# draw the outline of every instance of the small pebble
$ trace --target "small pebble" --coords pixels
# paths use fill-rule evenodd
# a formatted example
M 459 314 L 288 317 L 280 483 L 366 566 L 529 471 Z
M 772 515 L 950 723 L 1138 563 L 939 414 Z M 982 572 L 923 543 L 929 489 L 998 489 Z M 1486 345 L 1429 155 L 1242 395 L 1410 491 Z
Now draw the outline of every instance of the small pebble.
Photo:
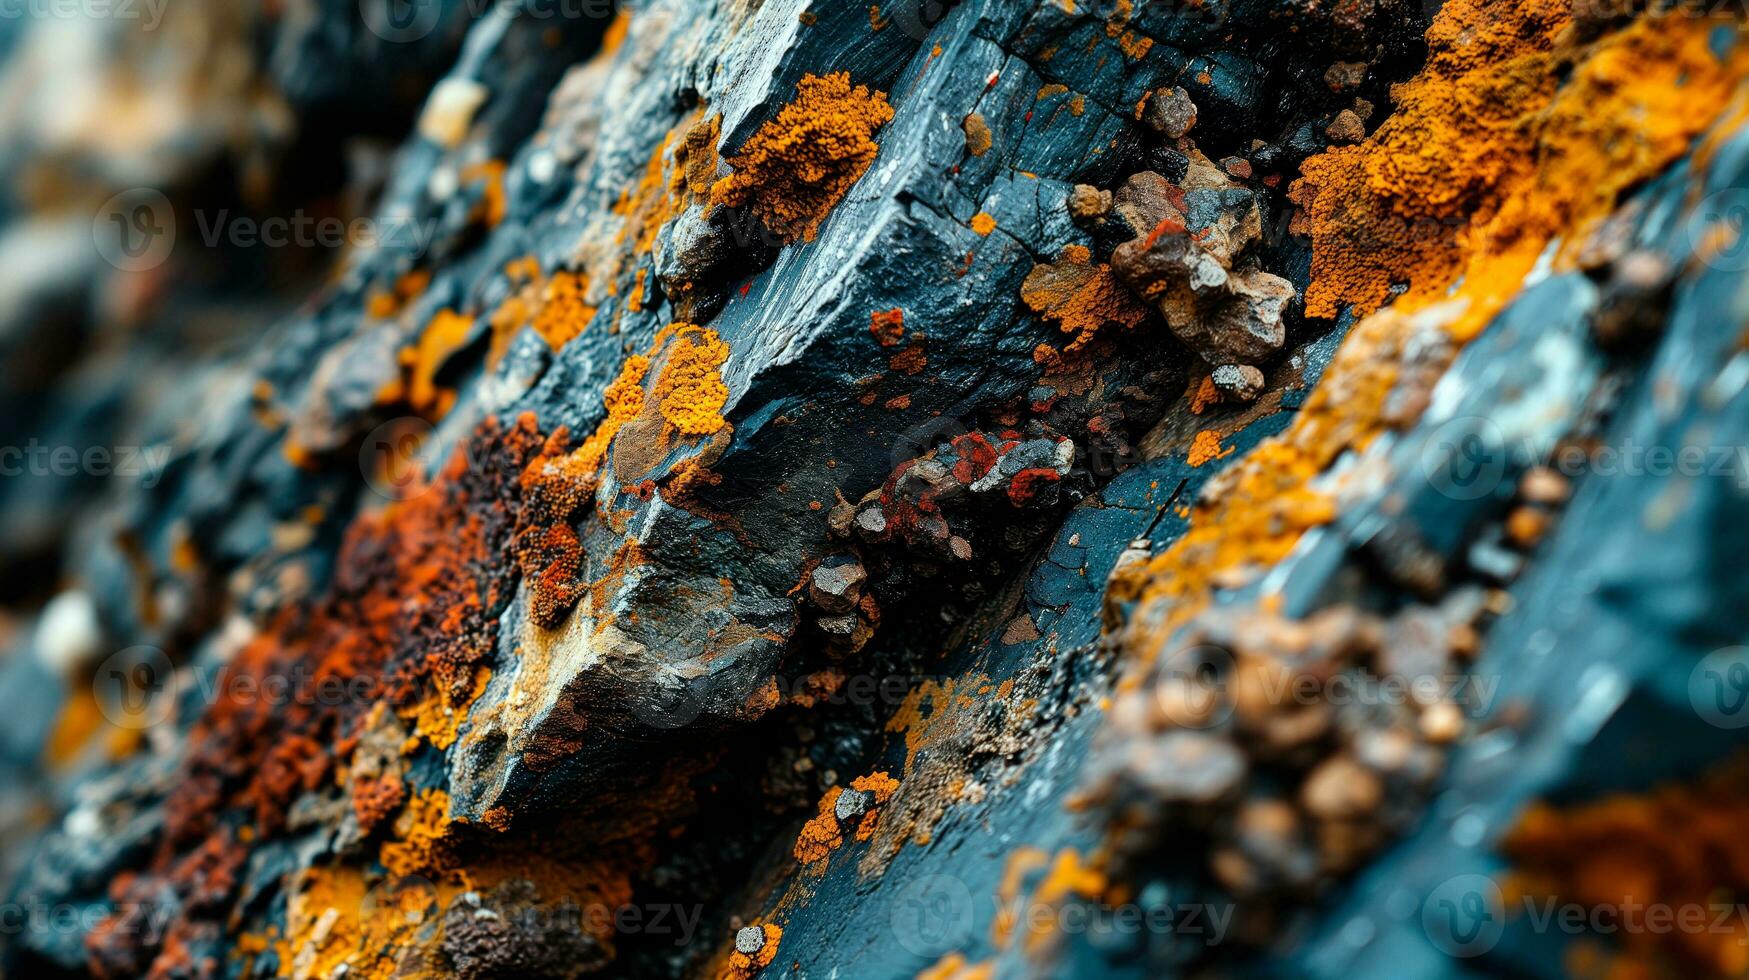
M 1339 113 L 1326 129 L 1326 135 L 1333 141 L 1340 143 L 1357 143 L 1365 139 L 1366 135 L 1364 124 L 1359 116 L 1351 110 L 1345 109 Z
M 855 789 L 847 788 L 842 790 L 834 806 L 834 815 L 841 824 L 860 817 L 869 811 L 871 802 L 869 794 Z
M 1227 397 L 1240 402 L 1248 403 L 1254 400 L 1262 392 L 1265 382 L 1262 372 L 1254 366 L 1230 364 L 1216 367 L 1211 375 L 1211 381 L 1217 390 Z
M 1155 92 L 1149 102 L 1144 120 L 1151 129 L 1171 139 L 1181 138 L 1194 127 L 1197 117 L 1197 108 L 1186 90 L 1175 85 Z

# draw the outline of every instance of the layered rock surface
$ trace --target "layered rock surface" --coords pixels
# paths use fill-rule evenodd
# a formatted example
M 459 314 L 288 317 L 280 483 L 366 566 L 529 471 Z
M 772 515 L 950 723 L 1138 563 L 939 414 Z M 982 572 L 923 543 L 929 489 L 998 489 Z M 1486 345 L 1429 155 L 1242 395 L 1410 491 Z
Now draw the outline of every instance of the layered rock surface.
M 9 972 L 109 976 L 1166 976 L 1212 968 L 1352 976 L 1558 970 L 1567 936 L 1438 926 L 1439 899 L 1505 875 L 1525 809 L 1698 778 L 1734 745 L 1728 686 L 1743 625 L 1733 558 L 1744 499 L 1739 201 L 1749 190 L 1738 104 L 1749 65 L 1739 22 L 1725 15 L 1591 15 L 1558 3 L 1160 3 L 985 0 L 872 7 L 787 0 L 644 0 L 616 13 L 533 2 L 493 6 L 337 4 L 255 11 L 192 4 L 174 13 L 229 71 L 157 82 L 184 112 L 165 133 L 65 142 L 36 116 L 8 120 L 13 250 L 59 241 L 67 260 L 20 262 L 6 322 L 13 442 L 140 448 L 140 471 L 81 481 L 38 472 L 0 484 L 12 620 L 5 663 L 8 907 L 65 911 L 74 924 L 19 928 L 3 938 Z M 372 217 L 338 254 L 241 242 L 236 229 L 294 215 Z M 1551 863 L 1531 885 L 1596 904 L 1620 881 L 1688 901 L 1700 885 L 1627 862 L 1599 886 Z M 1621 957 L 1729 972 L 1728 936 L 1715 943 L 1623 942 Z M 185 42 L 90 29 L 118 66 Z M 9 59 L 23 73 L 48 27 L 30 24 Z M 1670 465 L 1617 465 L 1633 448 L 1668 450 Z M 32 192 L 61 158 L 82 178 Z M 1749 887 L 1727 871 L 1703 891 Z

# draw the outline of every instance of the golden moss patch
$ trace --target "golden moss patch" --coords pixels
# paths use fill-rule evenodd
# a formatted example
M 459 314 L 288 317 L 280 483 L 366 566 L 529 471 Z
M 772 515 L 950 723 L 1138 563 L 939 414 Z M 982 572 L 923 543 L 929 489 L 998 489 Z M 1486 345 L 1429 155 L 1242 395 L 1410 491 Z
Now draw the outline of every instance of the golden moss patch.
M 720 369 L 730 355 L 728 345 L 712 330 L 681 323 L 675 327 L 677 338 L 667 357 L 654 391 L 663 418 L 683 434 L 691 436 L 706 436 L 718 432 L 725 423 L 721 413 L 730 393 L 721 378 Z
M 1474 335 L 1521 287 L 1524 277 L 1557 237 L 1566 243 L 1555 264 L 1565 268 L 1587 232 L 1615 208 L 1620 193 L 1655 175 L 1680 156 L 1727 104 L 1749 69 L 1740 36 L 1734 53 L 1721 60 L 1710 48 L 1710 34 L 1728 21 L 1700 18 L 1642 18 L 1585 46 L 1566 49 L 1569 5 L 1551 0 L 1455 0 L 1442 9 L 1428 35 L 1431 52 L 1424 73 L 1397 89 L 1398 113 L 1361 146 L 1339 148 L 1307 162 L 1295 196 L 1306 210 L 1315 253 L 1308 311 L 1328 317 L 1344 302 L 1368 310 L 1383 303 L 1393 282 L 1412 282 L 1408 295 L 1357 323 L 1288 430 L 1265 441 L 1221 477 L 1197 505 L 1187 532 L 1160 556 L 1116 576 L 1109 590 L 1114 601 L 1136 600 L 1156 612 L 1131 624 L 1130 648 L 1149 651 L 1206 603 L 1218 576 L 1236 569 L 1266 567 L 1284 558 L 1307 529 L 1328 523 L 1336 515 L 1335 500 L 1313 484 L 1344 452 L 1364 450 L 1381 431 L 1414 421 L 1386 411 L 1416 336 L 1445 334 L 1458 344 Z M 1418 239 L 1417 223 L 1455 221 L 1456 237 Z
M 798 96 L 771 121 L 762 126 L 729 161 L 734 172 L 716 183 L 712 191 L 713 201 L 731 207 L 748 207 L 770 230 L 789 242 L 813 239 L 828 214 L 872 164 L 879 150 L 872 134 L 894 117 L 884 93 L 859 85 L 853 87 L 847 71 L 823 76 L 805 75 L 797 85 Z
M 1641 19 L 1584 47 L 1573 41 L 1571 4 L 1562 0 L 1455 0 L 1444 7 L 1428 32 L 1429 58 L 1422 74 L 1392 90 L 1397 109 L 1362 145 L 1337 147 L 1306 161 L 1290 195 L 1304 210 L 1296 229 L 1313 235 L 1313 279 L 1307 294 L 1307 314 L 1330 318 L 1347 302 L 1365 314 L 1383 305 L 1393 284 L 1410 287 L 1405 302 L 1424 305 L 1441 297 L 1460 276 L 1474 304 L 1456 331 L 1472 334 L 1510 297 L 1550 240 L 1602 217 L 1621 193 L 1686 154 L 1694 137 L 1715 118 L 1744 72 L 1743 44 L 1722 60 L 1711 49 L 1710 34 L 1729 21 L 1699 17 L 1660 16 Z M 1562 84 L 1561 69 L 1573 63 L 1571 78 Z

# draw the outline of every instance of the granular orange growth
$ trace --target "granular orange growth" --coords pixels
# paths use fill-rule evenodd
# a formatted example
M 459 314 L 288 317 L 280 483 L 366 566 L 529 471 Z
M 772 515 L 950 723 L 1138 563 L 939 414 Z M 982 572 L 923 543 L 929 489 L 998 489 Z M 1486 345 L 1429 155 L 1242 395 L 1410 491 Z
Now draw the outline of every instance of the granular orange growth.
M 1662 786 L 1646 795 L 1617 795 L 1566 810 L 1539 803 L 1528 809 L 1502 847 L 1517 867 L 1506 888 L 1535 899 L 1550 898 L 1614 912 L 1620 922 L 1622 912 L 1662 905 L 1680 915 L 1720 908 L 1719 897 L 1749 892 L 1749 842 L 1740 831 L 1749 817 L 1749 766 L 1740 759 L 1694 782 Z M 1709 913 L 1710 927 L 1659 930 L 1627 928 L 1619 930 L 1620 956 L 1608 976 L 1655 976 L 1660 961 L 1668 968 L 1671 955 L 1701 975 L 1742 976 L 1749 971 L 1749 928 L 1738 914 L 1721 917 Z
M 902 308 L 896 308 L 886 311 L 877 311 L 871 314 L 870 331 L 881 346 L 890 347 L 898 344 L 904 339 L 904 316 Z
M 444 308 L 433 316 L 414 347 L 402 351 L 401 360 L 407 371 L 406 400 L 411 407 L 424 414 L 439 416 L 444 415 L 454 398 L 453 392 L 438 388 L 434 377 L 451 355 L 464 345 L 473 323 L 473 318 Z
M 448 818 L 449 794 L 436 788 L 423 791 L 413 797 L 394 824 L 395 840 L 385 842 L 380 849 L 380 859 L 385 868 L 397 876 L 417 875 L 428 876 L 445 869 L 448 859 L 445 842 L 450 824 Z
M 731 207 L 750 207 L 770 230 L 788 242 L 813 239 L 828 214 L 872 164 L 879 150 L 872 134 L 894 117 L 884 93 L 860 85 L 852 87 L 848 71 L 823 76 L 805 75 L 797 85 L 798 97 L 755 133 L 729 162 L 734 172 L 716 183 L 712 191 L 713 201 Z
M 1475 303 L 1455 331 L 1472 335 L 1514 291 L 1548 242 L 1609 212 L 1621 192 L 1655 174 L 1687 152 L 1693 138 L 1716 117 L 1744 70 L 1743 44 L 1721 60 L 1709 46 L 1709 34 L 1727 21 L 1694 16 L 1647 16 L 1585 47 L 1574 43 L 1567 0 L 1456 0 L 1444 6 L 1428 33 L 1429 57 L 1422 74 L 1392 90 L 1397 110 L 1364 144 L 1333 148 L 1307 161 L 1289 196 L 1304 209 L 1295 230 L 1311 233 L 1314 247 L 1313 279 L 1307 294 L 1308 315 L 1331 318 L 1345 302 L 1364 314 L 1384 305 L 1394 284 L 1410 288 L 1406 302 L 1422 305 L 1439 299 L 1460 276 Z M 1561 82 L 1561 70 L 1574 63 L 1571 79 Z
M 981 236 L 987 236 L 994 232 L 997 227 L 997 222 L 995 218 L 987 213 L 981 212 L 971 218 L 970 227 L 975 233 Z
M 1417 336 L 1468 340 L 1515 292 L 1552 240 L 1565 242 L 1555 267 L 1567 268 L 1586 233 L 1613 210 L 1622 191 L 1648 179 L 1679 157 L 1723 110 L 1749 68 L 1741 37 L 1725 59 L 1714 54 L 1708 37 L 1726 21 L 1693 17 L 1643 17 L 1582 47 L 1564 34 L 1570 5 L 1552 0 L 1454 0 L 1443 7 L 1429 33 L 1430 55 L 1424 74 L 1396 89 L 1399 111 L 1360 146 L 1340 148 L 1308 161 L 1295 192 L 1313 237 L 1314 263 L 1308 306 L 1313 315 L 1331 316 L 1342 302 L 1367 310 L 1382 304 L 1393 282 L 1412 282 L 1408 295 L 1357 323 L 1288 430 L 1265 441 L 1216 479 L 1192 512 L 1189 530 L 1164 553 L 1115 577 L 1108 593 L 1116 603 L 1138 602 L 1149 614 L 1131 618 L 1125 645 L 1136 651 L 1158 650 L 1173 630 L 1206 605 L 1222 572 L 1266 568 L 1286 557 L 1305 531 L 1335 519 L 1335 500 L 1312 484 L 1347 451 L 1363 451 L 1381 432 L 1414 419 L 1388 417 L 1386 409 Z M 1429 222 L 1455 222 L 1456 235 L 1416 237 Z M 1450 358 L 1416 369 L 1435 378 Z
M 1035 314 L 1058 324 L 1063 332 L 1074 336 L 1063 353 L 1078 351 L 1092 341 L 1101 328 L 1109 324 L 1132 330 L 1148 316 L 1148 309 L 1139 302 L 1133 293 L 1119 282 L 1108 265 L 1092 263 L 1087 249 L 1082 246 L 1069 246 L 1057 262 L 1034 266 L 1022 286 L 1021 298 Z
M 1222 448 L 1220 434 L 1213 430 L 1203 430 L 1197 433 L 1189 450 L 1187 460 L 1191 467 L 1200 467 L 1208 462 L 1226 457 L 1235 451 L 1231 448 Z
M 831 787 L 822 797 L 818 805 L 817 813 L 804 825 L 793 848 L 794 858 L 805 865 L 824 859 L 843 842 L 843 838 L 834 812 L 838 798 L 842 793 L 842 787 Z
M 675 328 L 677 337 L 653 391 L 662 416 L 681 433 L 690 436 L 708 436 L 722 429 L 725 423 L 721 412 L 730 394 L 719 373 L 729 354 L 729 347 L 715 331 L 679 323 Z
M 554 274 L 543 289 L 539 313 L 533 319 L 533 327 L 555 352 L 586 329 L 596 313 L 596 308 L 584 301 L 589 282 L 582 274 L 560 271 Z
M 562 623 L 583 593 L 583 548 L 573 522 L 590 502 L 599 482 L 601 465 L 618 430 L 641 414 L 645 403 L 643 381 L 650 362 L 642 354 L 628 357 L 616 379 L 604 391 L 605 418 L 581 445 L 571 450 L 569 432 L 562 427 L 554 432 L 520 474 L 520 483 L 525 504 L 514 538 L 517 561 L 531 591 L 530 617 L 541 627 L 551 629 Z
M 757 952 L 750 954 L 733 951 L 729 957 L 727 967 L 722 976 L 723 980 L 745 980 L 775 961 L 783 930 L 775 924 L 766 923 L 759 926 L 764 934 L 764 943 Z
M 858 823 L 854 836 L 857 841 L 867 841 L 872 837 L 878 825 L 880 813 L 879 807 L 887 803 L 896 792 L 900 784 L 899 780 L 892 778 L 886 771 L 877 771 L 855 779 L 851 783 L 853 789 L 870 794 L 872 798 L 870 810 L 862 816 Z

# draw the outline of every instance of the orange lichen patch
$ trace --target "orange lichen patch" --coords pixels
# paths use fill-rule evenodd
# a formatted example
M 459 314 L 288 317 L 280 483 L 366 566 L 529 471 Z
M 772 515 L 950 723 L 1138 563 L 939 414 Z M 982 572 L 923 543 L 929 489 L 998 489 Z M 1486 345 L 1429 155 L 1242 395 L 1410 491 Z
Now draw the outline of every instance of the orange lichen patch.
M 994 976 L 994 964 L 990 962 L 969 963 L 962 953 L 950 953 L 931 966 L 918 973 L 915 980 L 991 980 Z
M 879 820 L 879 807 L 887 803 L 897 791 L 900 785 L 899 780 L 892 778 L 884 771 L 877 771 L 853 780 L 851 786 L 857 791 L 870 794 L 872 798 L 870 810 L 862 816 L 854 833 L 855 840 L 866 841 L 872 837 Z
M 1139 60 L 1147 55 L 1154 43 L 1151 39 L 1133 30 L 1127 29 L 1133 13 L 1134 0 L 1115 0 L 1114 6 L 1106 21 L 1106 35 L 1113 39 L 1126 57 L 1132 60 Z
M 532 322 L 533 329 L 544 339 L 552 350 L 556 351 L 587 329 L 598 309 L 585 301 L 589 285 L 587 277 L 581 274 L 561 270 L 553 275 L 541 291 L 539 309 Z
M 80 685 L 73 690 L 62 705 L 53 729 L 43 751 L 44 762 L 51 767 L 61 768 L 74 762 L 99 731 L 106 726 L 106 721 L 90 685 Z
M 1108 590 L 1114 600 L 1157 602 L 1169 608 L 1160 628 L 1169 630 L 1187 619 L 1205 604 L 1218 572 L 1246 565 L 1269 566 L 1287 555 L 1306 529 L 1328 523 L 1336 514 L 1330 495 L 1309 485 L 1345 452 L 1363 450 L 1386 428 L 1384 406 L 1398 378 L 1398 366 L 1413 335 L 1412 318 L 1390 308 L 1358 323 L 1287 431 L 1264 441 L 1217 478 L 1219 484 L 1199 498 L 1186 531 L 1171 547 L 1145 564 L 1117 573 Z M 1423 312 L 1429 329 L 1436 329 L 1456 316 L 1457 306 Z M 1151 634 L 1134 638 L 1142 644 L 1165 637 Z
M 439 750 L 446 750 L 456 741 L 461 724 L 466 720 L 467 709 L 485 688 L 491 676 L 490 668 L 479 666 L 475 668 L 474 682 L 458 697 L 452 697 L 446 690 L 430 689 L 418 700 L 400 712 L 412 723 L 414 736 L 421 738 Z
M 888 361 L 890 370 L 907 375 L 915 375 L 921 373 L 927 366 L 928 361 L 924 344 L 918 341 L 892 357 Z
M 774 962 L 783 933 L 782 928 L 769 922 L 758 925 L 764 934 L 764 943 L 756 953 L 745 954 L 735 950 L 729 955 L 726 968 L 721 975 L 722 980 L 745 980 Z
M 490 160 L 464 167 L 458 176 L 462 182 L 482 181 L 484 185 L 482 197 L 477 213 L 479 218 L 488 228 L 495 227 L 502 221 L 507 212 L 507 201 L 504 187 L 505 163 L 500 160 Z
M 720 369 L 729 356 L 729 347 L 715 331 L 688 324 L 676 324 L 673 329 L 676 338 L 668 353 L 653 393 L 663 418 L 682 434 L 690 436 L 707 436 L 718 432 L 726 424 L 721 412 L 730 394 L 721 377 Z
M 406 273 L 399 277 L 391 289 L 375 292 L 367 299 L 367 313 L 374 318 L 383 319 L 393 316 L 424 291 L 432 276 L 429 270 L 421 269 Z
M 870 331 L 881 346 L 886 347 L 897 346 L 904 338 L 904 314 L 902 309 L 896 308 L 886 311 L 877 311 L 871 314 Z
M 1208 462 L 1221 459 L 1233 453 L 1234 449 L 1230 447 L 1222 448 L 1220 434 L 1213 430 L 1202 430 L 1197 433 L 1187 455 L 1188 464 L 1193 467 L 1200 467 Z
M 885 93 L 852 85 L 848 71 L 823 76 L 806 75 L 797 83 L 797 99 L 782 109 L 776 118 L 762 126 L 728 162 L 734 171 L 713 186 L 712 200 L 730 207 L 748 207 L 773 232 L 789 242 L 812 240 L 826 217 L 873 163 L 879 148 L 872 138 L 875 131 L 894 118 Z
M 394 839 L 384 843 L 380 850 L 380 862 L 393 874 L 400 876 L 416 875 L 429 876 L 447 869 L 452 861 L 449 841 L 450 821 L 448 815 L 450 796 L 440 788 L 421 791 L 409 801 L 393 825 Z
M 1063 332 L 1073 336 L 1062 352 L 1071 353 L 1091 343 L 1103 327 L 1110 325 L 1131 330 L 1146 319 L 1149 311 L 1116 277 L 1107 264 L 1093 264 L 1085 246 L 1069 246 L 1055 263 L 1034 265 L 1022 286 L 1021 298 L 1036 315 L 1058 324 Z
M 986 237 L 995 231 L 997 224 L 996 219 L 988 213 L 980 212 L 971 218 L 970 227 L 976 234 Z
M 354 786 L 352 797 L 353 809 L 362 832 L 368 834 L 382 821 L 400 808 L 405 799 L 405 785 L 397 774 L 390 773 L 382 776 L 359 780 Z
M 297 797 L 344 767 L 373 708 L 381 703 L 401 714 L 432 693 L 464 716 L 497 644 L 497 620 L 515 582 L 515 568 L 502 560 L 522 501 L 516 476 L 542 442 L 531 415 L 507 428 L 489 420 L 449 459 L 427 492 L 361 513 L 339 546 L 330 582 L 322 594 L 270 617 L 256 636 L 232 656 L 212 689 L 218 693 L 190 729 L 183 771 L 170 792 L 157 854 L 139 875 L 117 884 L 117 902 L 137 902 L 172 889 L 184 911 L 171 933 L 226 914 L 236 884 L 231 870 L 246 861 L 252 847 L 275 836 Z M 112 929 L 93 934 L 92 957 L 120 975 L 149 975 L 156 957 L 175 957 L 169 940 Z M 283 680 L 295 698 L 262 698 L 256 694 Z
M 662 226 L 680 211 L 703 198 L 717 170 L 716 142 L 719 134 L 720 116 L 706 117 L 705 107 L 701 106 L 679 121 L 654 148 L 636 185 L 622 193 L 612 210 L 625 220 L 616 239 L 622 245 L 630 243 L 633 255 L 645 255 L 651 251 Z
M 439 388 L 434 377 L 451 356 L 466 344 L 474 319 L 445 308 L 436 313 L 421 334 L 414 347 L 402 350 L 400 357 L 405 373 L 404 389 L 407 403 L 417 411 L 435 417 L 445 414 L 454 400 L 454 392 Z
M 819 802 L 816 814 L 803 827 L 792 850 L 794 856 L 799 863 L 810 864 L 824 859 L 843 842 L 843 837 L 834 811 L 839 797 L 843 792 L 842 787 L 835 786 L 828 789 Z
M 331 977 L 343 972 L 373 978 L 387 977 L 394 963 L 378 964 L 380 952 L 364 958 L 355 955 L 366 944 L 381 949 L 392 936 L 373 937 L 380 942 L 367 943 L 362 933 L 359 910 L 364 904 L 369 890 L 361 873 L 351 868 L 313 869 L 302 872 L 287 897 L 287 936 L 276 942 L 280 977 Z M 373 916 L 383 928 L 391 928 L 400 916 Z
M 993 135 L 985 119 L 980 113 L 973 113 L 965 117 L 962 124 L 967 152 L 976 157 L 983 157 L 993 146 Z
M 1084 862 L 1074 849 L 1068 848 L 1059 852 L 1033 893 L 1029 905 L 1036 907 L 1053 907 L 1077 899 L 1099 902 L 1109 884 L 1106 874 L 1095 866 Z M 1027 924 L 1023 945 L 1029 954 L 1036 955 L 1048 946 L 1055 936 L 1053 925 L 1060 920 L 1057 916 L 1045 917 L 1026 915 L 1021 918 Z
M 1021 888 L 1027 876 L 1049 864 L 1048 853 L 1034 846 L 1024 845 L 1009 853 L 997 893 L 997 912 L 992 922 L 992 941 L 999 947 L 1006 946 L 1012 936 L 1014 924 L 1020 917 Z
M 1220 392 L 1214 385 L 1212 375 L 1204 375 L 1192 397 L 1190 407 L 1192 414 L 1199 415 L 1203 413 L 1209 405 L 1218 403 L 1221 399 Z
M 1399 111 L 1362 146 L 1336 149 L 1307 163 L 1298 196 L 1315 244 L 1311 312 L 1328 317 L 1344 301 L 1366 310 L 1381 303 L 1393 281 L 1413 279 L 1409 294 L 1357 323 L 1288 430 L 1263 442 L 1218 479 L 1197 502 L 1186 533 L 1160 556 L 1116 575 L 1107 593 L 1118 603 L 1139 602 L 1149 610 L 1127 626 L 1129 648 L 1150 652 L 1206 604 L 1220 575 L 1238 568 L 1265 568 L 1286 557 L 1305 531 L 1335 518 L 1335 500 L 1315 484 L 1344 453 L 1363 451 L 1380 433 L 1414 420 L 1386 407 L 1399 384 L 1422 384 L 1445 370 L 1450 354 L 1400 377 L 1415 337 L 1465 341 L 1493 316 L 1556 237 L 1568 242 L 1556 266 L 1623 192 L 1680 156 L 1749 71 L 1743 43 L 1723 61 L 1710 50 L 1707 37 L 1721 22 L 1702 18 L 1641 19 L 1582 48 L 1562 49 L 1568 5 L 1552 1 L 1457 0 L 1444 6 L 1429 33 L 1431 52 L 1423 75 L 1398 88 Z M 1416 228 L 1455 217 L 1460 227 L 1456 238 L 1416 239 Z
M 1392 90 L 1397 110 L 1364 144 L 1333 149 L 1306 162 L 1290 196 L 1304 208 L 1298 228 L 1313 235 L 1314 263 L 1307 314 L 1329 318 L 1346 302 L 1365 314 L 1384 304 L 1394 283 L 1410 287 L 1400 304 L 1423 305 L 1437 300 L 1460 278 L 1474 305 L 1453 332 L 1471 336 L 1501 307 L 1549 244 L 1611 211 L 1619 195 L 1679 159 L 1718 114 L 1749 67 L 1742 43 L 1721 60 L 1709 43 L 1711 33 L 1727 22 L 1704 17 L 1644 17 L 1587 45 L 1570 30 L 1572 5 L 1561 0 L 1462 0 L 1444 5 L 1428 33 L 1429 56 L 1422 74 Z
M 819 802 L 817 812 L 803 827 L 792 850 L 797 862 L 811 864 L 825 859 L 843 843 L 845 830 L 836 817 L 835 810 L 844 788 L 835 786 L 828 789 Z M 882 770 L 854 779 L 851 784 L 852 789 L 869 795 L 869 809 L 858 818 L 853 834 L 857 841 L 866 841 L 872 838 L 878 826 L 881 806 L 887 803 L 899 788 L 900 782 Z
M 1674 958 L 1696 971 L 1715 976 L 1741 976 L 1749 971 L 1749 929 L 1737 913 L 1721 917 L 1716 912 L 1749 890 L 1749 845 L 1740 830 L 1749 819 L 1749 765 L 1740 758 L 1690 783 L 1667 784 L 1643 795 L 1617 795 L 1562 810 L 1541 802 L 1530 807 L 1502 846 L 1517 867 L 1502 890 L 1533 899 L 1544 897 L 1615 912 L 1612 921 L 1628 923 L 1635 911 L 1663 905 L 1677 922 L 1703 920 L 1704 927 L 1666 929 L 1620 928 L 1620 952 L 1610 976 L 1660 976 L 1653 967 Z

